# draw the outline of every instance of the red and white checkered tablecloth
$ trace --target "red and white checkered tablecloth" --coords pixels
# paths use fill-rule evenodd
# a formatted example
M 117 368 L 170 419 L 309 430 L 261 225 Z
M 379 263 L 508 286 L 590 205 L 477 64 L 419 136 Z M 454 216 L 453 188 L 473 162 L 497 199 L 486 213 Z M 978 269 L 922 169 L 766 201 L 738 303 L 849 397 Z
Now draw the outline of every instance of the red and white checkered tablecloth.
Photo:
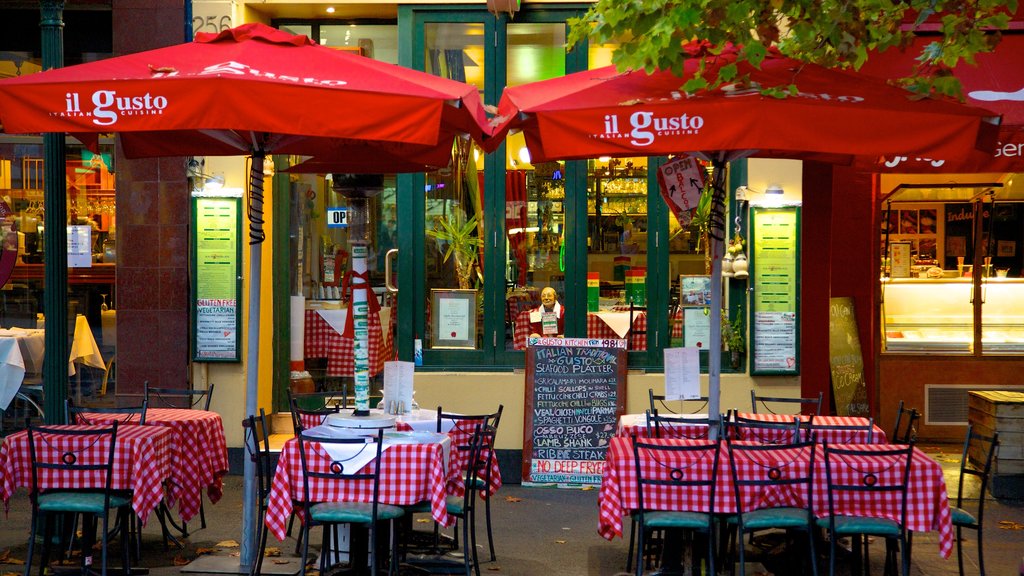
M 470 446 L 475 427 L 482 422 L 476 420 L 461 420 L 447 433 L 453 442 L 448 470 L 446 491 L 450 494 L 462 496 L 465 491 L 465 472 L 468 470 L 470 451 L 457 448 Z M 490 476 L 487 490 L 481 493 L 482 498 L 490 497 L 498 491 L 502 484 L 500 472 L 496 456 L 490 459 Z M 480 472 L 481 479 L 484 473 Z
M 183 408 L 149 408 L 146 412 L 147 425 L 169 428 L 173 433 L 173 441 L 179 449 L 172 461 L 172 476 L 169 483 L 169 505 L 177 502 L 179 515 L 186 523 L 200 511 L 202 490 L 205 486 L 211 503 L 217 503 L 223 495 L 223 477 L 229 470 L 225 435 L 221 416 L 215 412 Z M 81 415 L 91 424 L 107 424 L 125 419 L 122 415 L 86 412 Z M 137 422 L 137 417 L 133 416 L 131 420 Z
M 943 557 L 949 557 L 954 541 L 954 536 L 945 481 L 941 465 L 915 447 L 910 475 L 907 509 L 907 527 L 913 531 L 938 531 L 940 552 Z M 623 515 L 637 507 L 637 485 L 631 437 L 613 437 L 607 453 L 599 496 L 599 533 L 608 540 L 622 535 Z M 696 494 L 676 488 L 662 490 L 662 494 L 650 496 L 645 492 L 645 503 L 648 508 L 671 510 L 707 510 L 706 495 Z M 732 513 L 737 511 L 726 446 L 722 443 L 716 484 L 715 513 Z M 842 502 L 839 511 L 848 510 L 854 513 L 882 512 L 887 515 L 898 513 L 901 504 L 897 495 L 883 496 L 877 493 L 866 494 L 861 497 Z M 823 452 L 816 453 L 812 497 L 815 516 L 822 517 L 828 515 L 827 484 Z M 869 450 L 882 450 L 889 447 L 883 444 L 851 444 L 846 446 Z M 650 443 L 691 443 L 696 441 L 676 439 L 654 439 Z M 694 468 L 705 474 L 710 473 L 710 466 Z M 880 479 L 884 471 L 878 470 Z M 738 472 L 744 474 L 743 467 Z
M 333 377 L 350 377 L 354 375 L 354 339 L 344 337 L 329 324 L 314 310 L 305 310 L 304 353 L 307 358 L 328 358 L 327 375 Z M 379 314 L 369 314 L 368 351 L 369 372 L 371 376 L 382 372 L 384 362 L 393 357 L 393 343 L 390 337 L 385 338 L 382 332 Z M 388 335 L 392 334 L 389 328 Z M 390 314 L 393 319 L 395 314 Z
M 447 514 L 445 502 L 446 486 L 442 446 L 437 443 L 421 444 L 400 444 L 389 447 L 382 454 L 379 496 L 382 503 L 394 505 L 410 505 L 429 499 L 433 519 L 444 526 L 451 526 L 455 519 Z M 278 540 L 285 539 L 289 517 L 293 510 L 293 500 L 303 499 L 303 475 L 297 440 L 293 438 L 286 442 L 281 452 L 271 489 L 265 523 Z M 336 482 L 318 479 L 310 483 L 310 499 L 322 502 L 344 500 L 369 502 L 372 497 L 372 485 L 367 481 Z M 315 469 L 327 471 L 331 460 L 317 445 L 315 453 L 307 454 L 311 459 L 308 464 Z
M 116 490 L 132 490 L 132 507 L 143 523 L 164 497 L 164 482 L 172 477 L 172 461 L 179 458 L 179 448 L 170 430 L 165 428 L 134 426 L 119 426 L 116 437 L 112 488 Z M 0 497 L 4 502 L 6 511 L 10 497 L 17 488 L 30 487 L 32 480 L 31 461 L 27 432 L 21 431 L 6 438 L 0 450 Z M 50 480 L 40 479 L 46 488 L 76 488 L 89 487 L 80 477 L 64 478 L 50 476 Z M 84 437 L 69 437 L 65 448 L 73 450 L 81 450 L 88 439 Z M 87 430 L 89 426 L 78 425 L 70 426 L 51 426 L 71 430 Z
M 809 421 L 813 422 L 817 443 L 869 443 L 867 432 L 863 430 L 850 430 L 840 428 L 846 426 L 864 426 L 869 422 L 868 418 L 849 416 L 838 416 L 824 415 L 820 416 L 794 415 L 763 413 L 741 413 L 736 415 L 744 419 L 779 423 L 783 422 L 792 423 L 794 417 L 799 417 L 801 421 L 801 431 L 803 431 L 805 424 Z M 870 443 L 884 444 L 888 442 L 885 432 L 874 423 Z

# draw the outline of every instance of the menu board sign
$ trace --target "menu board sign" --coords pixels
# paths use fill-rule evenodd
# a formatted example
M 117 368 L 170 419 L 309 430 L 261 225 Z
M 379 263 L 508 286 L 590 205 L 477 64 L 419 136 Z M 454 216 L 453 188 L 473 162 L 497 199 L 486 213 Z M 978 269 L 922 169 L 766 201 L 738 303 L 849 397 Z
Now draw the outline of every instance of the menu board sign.
M 751 275 L 753 284 L 752 363 L 752 374 L 799 374 L 798 358 L 799 264 L 799 207 L 786 207 L 754 207 L 751 211 L 752 243 Z
M 625 410 L 626 341 L 615 339 L 530 338 L 527 350 L 523 456 L 522 469 L 523 483 L 600 484 L 606 452 L 611 437 L 615 435 L 618 418 Z
M 236 197 L 200 197 L 192 199 L 194 219 L 192 249 L 194 299 L 192 303 L 193 345 L 193 358 L 197 361 L 225 361 L 232 362 L 240 360 L 240 327 L 241 255 L 239 237 L 241 222 L 240 199 Z
M 829 350 L 831 380 L 833 395 L 838 416 L 869 416 L 869 410 L 863 367 L 862 353 L 852 297 L 835 297 L 830 299 Z

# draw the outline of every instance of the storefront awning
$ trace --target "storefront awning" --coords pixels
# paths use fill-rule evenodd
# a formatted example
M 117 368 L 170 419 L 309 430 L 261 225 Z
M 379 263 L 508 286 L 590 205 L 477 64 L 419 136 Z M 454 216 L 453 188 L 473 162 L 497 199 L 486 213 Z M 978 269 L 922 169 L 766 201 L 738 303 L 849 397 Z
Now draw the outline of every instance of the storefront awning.
M 994 155 L 976 153 L 964 158 L 889 158 L 875 169 L 880 172 L 908 173 L 931 172 L 941 173 L 1006 172 L 1024 172 L 1024 33 L 1006 33 L 994 52 L 976 56 L 977 66 L 962 63 L 953 70 L 961 81 L 966 103 L 993 111 L 1002 115 L 1002 126 L 1000 130 L 999 145 Z M 902 78 L 911 74 L 921 47 L 937 37 L 921 36 L 906 50 L 891 49 L 871 56 L 861 69 L 862 73 L 888 79 Z

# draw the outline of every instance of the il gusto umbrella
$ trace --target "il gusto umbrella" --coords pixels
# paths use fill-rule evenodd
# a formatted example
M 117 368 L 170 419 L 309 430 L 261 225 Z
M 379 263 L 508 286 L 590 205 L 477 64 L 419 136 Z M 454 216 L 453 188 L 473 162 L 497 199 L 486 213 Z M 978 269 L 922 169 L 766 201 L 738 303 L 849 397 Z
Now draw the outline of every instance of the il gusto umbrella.
M 88 143 L 102 133 L 117 133 L 127 158 L 200 155 L 252 155 L 249 206 L 250 223 L 249 322 L 247 354 L 247 414 L 256 413 L 259 335 L 262 222 L 262 161 L 266 154 L 294 154 L 312 156 L 344 152 L 344 145 L 390 146 L 401 153 L 403 144 L 413 151 L 438 147 L 450 150 L 454 137 L 467 135 L 481 142 L 490 130 L 476 87 L 321 46 L 304 36 L 296 36 L 259 24 L 247 24 L 215 34 L 196 34 L 196 41 L 0 81 L 0 122 L 5 133 L 68 132 Z M 251 564 L 252 548 L 252 503 L 255 496 L 254 468 L 246 461 L 246 516 L 242 564 Z M 355 166 L 353 171 L 365 172 L 367 167 Z
M 499 103 L 494 139 L 485 143 L 485 149 L 496 149 L 500 137 L 511 130 L 521 130 L 534 162 L 611 156 L 616 157 L 688 154 L 710 160 L 715 168 L 712 177 L 711 285 L 709 365 L 709 413 L 719 414 L 721 335 L 721 262 L 724 250 L 725 163 L 730 160 L 753 156 L 849 163 L 856 159 L 923 151 L 953 155 L 992 148 L 1000 119 L 996 114 L 950 101 L 934 99 L 912 100 L 910 93 L 876 78 L 794 61 L 771 49 L 759 68 L 736 61 L 737 47 L 727 47 L 718 54 L 711 54 L 706 43 L 691 43 L 684 48 L 691 55 L 684 67 L 688 77 L 703 59 L 709 79 L 724 65 L 737 64 L 738 78 L 749 75 L 749 83 L 733 83 L 689 94 L 680 89 L 684 80 L 668 71 L 620 73 L 612 66 L 506 88 Z M 796 83 L 800 93 L 782 99 L 762 95 L 761 88 L 783 87 Z

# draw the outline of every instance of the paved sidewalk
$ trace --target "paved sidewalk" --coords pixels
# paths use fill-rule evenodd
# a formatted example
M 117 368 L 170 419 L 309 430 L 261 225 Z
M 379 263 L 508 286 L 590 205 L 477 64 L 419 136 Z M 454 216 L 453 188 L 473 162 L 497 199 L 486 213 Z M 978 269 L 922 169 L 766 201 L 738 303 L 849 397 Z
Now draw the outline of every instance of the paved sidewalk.
M 606 541 L 597 534 L 597 490 L 568 490 L 505 485 L 492 505 L 498 562 L 481 565 L 481 573 L 532 576 L 613 576 L 623 572 L 627 548 L 627 540 Z M 216 554 L 238 553 L 236 548 L 215 545 L 224 541 L 241 539 L 241 477 L 233 476 L 226 479 L 223 501 L 205 507 L 209 527 L 200 531 L 198 518 L 189 527 L 194 530 L 185 549 L 163 551 L 159 534 L 159 525 L 153 516 L 144 532 L 143 566 L 149 567 L 151 576 L 178 576 L 181 564 L 193 559 L 201 549 L 216 548 Z M 1024 503 L 1000 503 L 990 498 L 986 505 L 985 532 L 986 572 L 995 576 L 1017 575 L 1024 550 L 1024 530 L 1006 527 L 1024 528 Z M 5 555 L 17 559 L 24 559 L 30 510 L 23 489 L 11 499 L 9 515 L 0 520 L 0 576 L 23 571 L 24 565 L 2 563 Z M 935 533 L 916 533 L 914 537 L 912 575 L 953 575 L 958 573 L 955 551 L 950 559 L 941 558 Z M 948 468 L 946 484 L 955 492 L 958 467 L 956 447 L 948 447 L 936 456 Z M 976 540 L 973 533 L 965 533 L 965 573 L 979 574 L 976 562 Z M 784 553 L 766 559 L 766 565 L 780 575 L 798 574 L 798 568 L 786 568 Z M 880 575 L 884 545 L 872 545 L 873 573 Z M 269 546 L 278 547 L 288 556 L 294 549 L 294 539 L 279 544 L 271 537 Z M 481 518 L 478 543 L 487 546 Z M 427 523 L 417 523 L 417 528 L 425 528 Z

